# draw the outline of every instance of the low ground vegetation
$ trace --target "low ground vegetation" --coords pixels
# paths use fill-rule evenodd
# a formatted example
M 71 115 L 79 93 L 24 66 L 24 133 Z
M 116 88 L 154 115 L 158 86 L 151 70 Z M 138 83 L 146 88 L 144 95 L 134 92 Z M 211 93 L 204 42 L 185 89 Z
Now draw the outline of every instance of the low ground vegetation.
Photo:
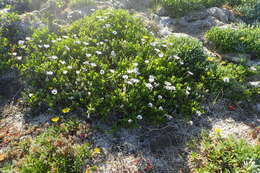
M 250 53 L 256 58 L 260 58 L 260 28 L 256 27 L 257 28 L 251 27 L 245 27 L 237 29 L 228 28 L 224 29 L 218 28 L 217 27 L 210 29 L 206 34 L 206 39 L 207 39 L 213 43 L 216 48 L 221 50 L 224 52 L 231 52 Z
M 221 129 L 216 129 L 214 134 L 211 137 L 207 134 L 203 134 L 201 138 L 199 147 L 194 142 L 196 151 L 191 154 L 191 161 L 194 167 L 194 171 L 199 173 L 210 172 L 247 172 L 256 173 L 260 171 L 260 159 L 259 161 L 260 150 L 259 146 L 255 146 L 248 144 L 245 140 L 237 139 L 231 136 L 225 138 L 220 135 Z

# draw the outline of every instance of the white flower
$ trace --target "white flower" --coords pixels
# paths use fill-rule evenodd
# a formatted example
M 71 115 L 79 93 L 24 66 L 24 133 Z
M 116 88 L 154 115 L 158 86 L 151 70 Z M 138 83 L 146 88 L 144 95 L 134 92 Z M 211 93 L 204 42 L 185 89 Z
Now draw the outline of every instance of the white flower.
M 104 70 L 100 70 L 100 74 L 102 75 L 106 73 L 105 72 Z
M 15 56 L 17 55 L 17 52 L 13 52 L 12 55 Z
M 155 77 L 152 75 L 150 75 L 149 78 L 149 82 L 151 83 L 155 81 Z
M 160 52 L 160 50 L 156 48 L 154 49 L 156 52 Z
M 162 53 L 160 53 L 159 56 L 161 58 L 165 55 Z
M 132 85 L 134 83 L 131 81 L 126 81 L 127 84 Z
M 114 73 L 116 71 L 112 69 L 108 70 L 112 73 Z
M 143 61 L 147 64 L 149 63 L 149 60 L 147 60 Z
M 139 83 L 139 79 L 133 78 L 129 80 L 133 83 Z
M 104 28 L 107 28 L 111 27 L 111 24 L 105 24 Z
M 76 74 L 80 74 L 80 71 L 78 70 L 77 69 Z
M 172 56 L 177 60 L 181 59 L 180 58 L 180 57 L 176 55 Z
M 161 106 L 160 105 L 159 110 L 163 110 L 163 107 Z
M 101 55 L 103 53 L 100 51 L 96 51 L 97 56 L 98 55 Z
M 90 54 L 86 54 L 86 57 L 91 57 L 93 55 Z
M 66 36 L 62 36 L 63 38 L 68 39 L 70 37 Z
M 134 66 L 138 66 L 138 63 L 133 63 Z
M 255 71 L 257 70 L 256 67 L 252 66 L 251 68 L 250 66 L 250 70 Z
M 54 95 L 56 95 L 58 93 L 57 89 L 54 89 L 50 92 Z
M 185 93 L 186 95 L 190 95 L 190 93 L 187 89 Z
M 19 45 L 23 45 L 25 42 L 26 41 L 20 40 L 18 42 Z
M 18 59 L 16 60 L 22 60 L 22 56 L 15 57 Z
M 77 44 L 81 44 L 82 43 L 78 40 L 74 42 Z
M 172 120 L 174 118 L 170 115 L 166 114 L 164 115 L 168 120 Z
M 70 48 L 67 46 L 63 46 L 69 51 L 70 51 Z
M 32 97 L 34 95 L 31 93 L 30 92 L 29 97 Z
M 51 71 L 47 71 L 46 74 L 49 75 L 53 75 L 53 72 Z
M 57 38 L 57 41 L 61 41 L 62 39 L 61 38 Z
M 115 35 L 117 35 L 117 31 L 115 31 L 111 32 Z
M 124 79 L 128 79 L 128 75 L 123 75 L 122 78 Z
M 145 85 L 148 89 L 152 90 L 153 89 L 153 85 L 150 83 L 146 83 Z
M 171 86 L 172 84 L 170 82 L 166 81 L 163 83 L 167 86 Z
M 65 63 L 66 65 L 66 62 L 61 60 L 60 63 L 64 65 Z
M 29 37 L 24 38 L 28 41 L 32 39 Z
M 67 66 L 68 69 L 72 69 L 72 66 Z
M 152 103 L 148 103 L 148 107 L 151 107 L 149 108 L 153 107 L 153 104 Z
M 66 75 L 68 72 L 67 70 L 64 70 L 63 73 L 64 74 Z
M 73 100 L 74 98 L 75 97 L 71 96 L 67 98 L 70 100 Z
M 82 43 L 86 46 L 90 45 L 88 44 L 90 43 L 84 42 Z
M 52 43 L 55 43 L 57 41 L 55 40 L 51 40 Z
M 170 91 L 173 91 L 174 90 L 175 92 L 176 88 L 175 86 L 166 85 L 165 88 L 166 89 Z
M 137 115 L 137 119 L 140 120 L 144 119 L 143 118 L 142 115 Z
M 133 121 L 134 120 L 130 119 L 129 118 L 128 123 L 132 123 Z
M 201 116 L 203 114 L 201 112 L 197 110 L 196 113 L 196 115 Z
M 191 75 L 194 75 L 194 73 L 190 72 L 189 70 L 187 73 Z
M 94 63 L 90 63 L 90 66 L 94 67 L 98 66 Z
M 191 89 L 188 85 L 186 89 L 189 91 L 191 90 Z
M 229 83 L 230 82 L 230 78 L 226 77 L 224 77 L 223 80 L 225 83 Z
M 49 58 L 54 60 L 58 59 L 58 57 L 54 55 L 54 56 L 49 57 Z
M 115 51 L 111 51 L 111 55 L 112 57 L 116 57 L 116 55 Z
M 45 48 L 49 48 L 51 46 L 47 44 L 44 44 L 44 46 Z
M 161 99 L 164 98 L 160 95 L 158 95 L 158 99 Z

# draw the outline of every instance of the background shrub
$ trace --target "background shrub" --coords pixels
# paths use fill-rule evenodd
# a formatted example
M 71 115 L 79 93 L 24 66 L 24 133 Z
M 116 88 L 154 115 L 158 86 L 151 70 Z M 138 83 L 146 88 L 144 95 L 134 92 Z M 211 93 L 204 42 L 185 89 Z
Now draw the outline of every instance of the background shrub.
M 163 5 L 162 6 L 166 8 L 166 9 L 172 17 L 179 17 L 184 15 L 192 11 L 199 10 L 210 7 L 219 6 L 217 7 L 227 4 L 231 6 L 235 6 L 238 5 L 242 3 L 242 0 L 160 0 L 159 3 Z
M 206 39 L 210 41 L 214 44 L 216 48 L 221 50 L 225 52 L 234 52 L 247 53 L 251 53 L 255 55 L 255 56 L 259 58 L 260 52 L 260 28 L 254 28 L 248 27 L 237 29 L 233 29 L 229 28 L 223 29 L 215 27 L 215 28 L 210 29 L 206 34 Z

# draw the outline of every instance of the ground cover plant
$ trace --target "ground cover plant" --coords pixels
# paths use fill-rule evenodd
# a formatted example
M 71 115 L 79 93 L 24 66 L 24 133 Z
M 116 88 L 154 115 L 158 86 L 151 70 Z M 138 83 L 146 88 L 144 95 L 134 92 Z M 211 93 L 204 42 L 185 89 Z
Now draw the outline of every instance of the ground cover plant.
M 211 136 L 207 134 L 203 134 L 200 142 L 200 146 L 196 145 L 196 149 L 191 155 L 191 161 L 193 165 L 193 170 L 199 173 L 210 172 L 247 172 L 256 173 L 260 171 L 260 162 L 259 157 L 260 153 L 260 149 L 259 145 L 254 146 L 249 144 L 244 140 L 235 138 L 231 136 L 227 138 L 222 137 L 219 133 L 220 133 L 221 129 L 216 129 L 216 133 Z
M 170 37 L 166 39 L 156 39 L 142 24 L 139 18 L 133 17 L 124 10 L 101 10 L 92 15 L 74 23 L 59 34 L 48 34 L 48 30 L 36 31 L 32 38 L 21 43 L 15 51 L 19 54 L 14 57 L 28 88 L 24 95 L 30 107 L 37 112 L 42 108 L 60 112 L 65 108 L 88 115 L 97 115 L 104 118 L 112 114 L 115 118 L 115 123 L 126 124 L 134 124 L 143 119 L 152 122 L 158 123 L 170 118 L 174 115 L 181 115 L 185 117 L 189 117 L 196 114 L 201 115 L 204 111 L 200 105 L 201 100 L 206 92 L 211 92 L 212 88 L 209 84 L 215 84 L 214 88 L 219 87 L 228 88 L 230 71 L 224 70 L 220 71 L 216 67 L 216 62 L 208 61 L 204 54 L 202 45 L 198 40 L 191 38 L 185 38 Z M 247 74 L 247 69 L 241 71 L 240 75 L 230 76 L 230 82 L 241 82 Z M 223 65 L 221 69 L 230 68 Z M 17 61 L 17 56 L 23 57 Z
M 18 142 L 13 142 L 10 149 L 5 152 L 5 155 L 1 154 L 1 161 L 4 161 L 4 165 L 1 169 L 1 172 L 5 173 L 9 172 L 34 173 L 56 173 L 60 172 L 69 173 L 80 173 L 86 170 L 90 170 L 95 168 L 90 166 L 93 164 L 92 159 L 97 156 L 100 152 L 100 148 L 92 148 L 90 144 L 86 142 L 86 138 L 84 138 L 90 134 L 89 128 L 86 124 L 81 122 L 77 120 L 67 120 L 64 122 L 59 122 L 57 117 L 53 117 L 52 120 L 54 124 L 50 125 L 46 130 L 35 138 L 29 137 L 23 139 Z M 13 159 L 17 162 L 8 162 Z M 87 169 L 85 165 L 89 165 Z
M 229 28 L 223 29 L 215 27 L 215 28 L 210 29 L 206 34 L 206 39 L 212 42 L 216 48 L 221 50 L 224 52 L 233 52 L 248 53 L 254 55 L 255 57 L 260 58 L 260 28 L 256 27 L 255 28 L 251 27 L 244 27 L 239 29 L 235 29 Z

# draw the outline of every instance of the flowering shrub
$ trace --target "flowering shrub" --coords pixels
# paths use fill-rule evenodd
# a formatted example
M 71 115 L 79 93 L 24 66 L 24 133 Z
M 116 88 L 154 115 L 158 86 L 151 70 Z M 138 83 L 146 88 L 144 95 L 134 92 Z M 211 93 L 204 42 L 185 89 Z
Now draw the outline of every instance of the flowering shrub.
M 79 111 L 91 115 L 107 116 L 113 115 L 119 123 L 137 122 L 142 119 L 149 120 L 149 122 L 161 122 L 175 114 L 186 116 L 193 114 L 201 115 L 203 111 L 198 103 L 206 90 L 208 66 L 210 62 L 206 60 L 201 43 L 195 39 L 170 37 L 164 40 L 156 39 L 142 24 L 139 19 L 132 17 L 126 12 L 122 10 L 106 10 L 97 12 L 91 16 L 76 22 L 62 32 L 62 35 L 46 34 L 47 30 L 37 31 L 32 38 L 25 41 L 20 41 L 17 51 L 21 60 L 17 60 L 17 64 L 29 88 L 24 94 L 30 106 L 36 110 L 41 107 L 50 108 L 61 112 L 66 108 L 72 111 Z M 215 81 L 221 80 L 220 84 L 224 83 L 222 77 Z
M 251 53 L 256 55 L 259 59 L 260 57 L 260 28 L 256 28 L 246 27 L 239 29 L 233 29 L 229 28 L 223 29 L 217 27 L 210 29 L 206 34 L 206 39 L 207 39 L 213 43 L 217 49 L 220 49 L 225 52 L 232 52 Z

